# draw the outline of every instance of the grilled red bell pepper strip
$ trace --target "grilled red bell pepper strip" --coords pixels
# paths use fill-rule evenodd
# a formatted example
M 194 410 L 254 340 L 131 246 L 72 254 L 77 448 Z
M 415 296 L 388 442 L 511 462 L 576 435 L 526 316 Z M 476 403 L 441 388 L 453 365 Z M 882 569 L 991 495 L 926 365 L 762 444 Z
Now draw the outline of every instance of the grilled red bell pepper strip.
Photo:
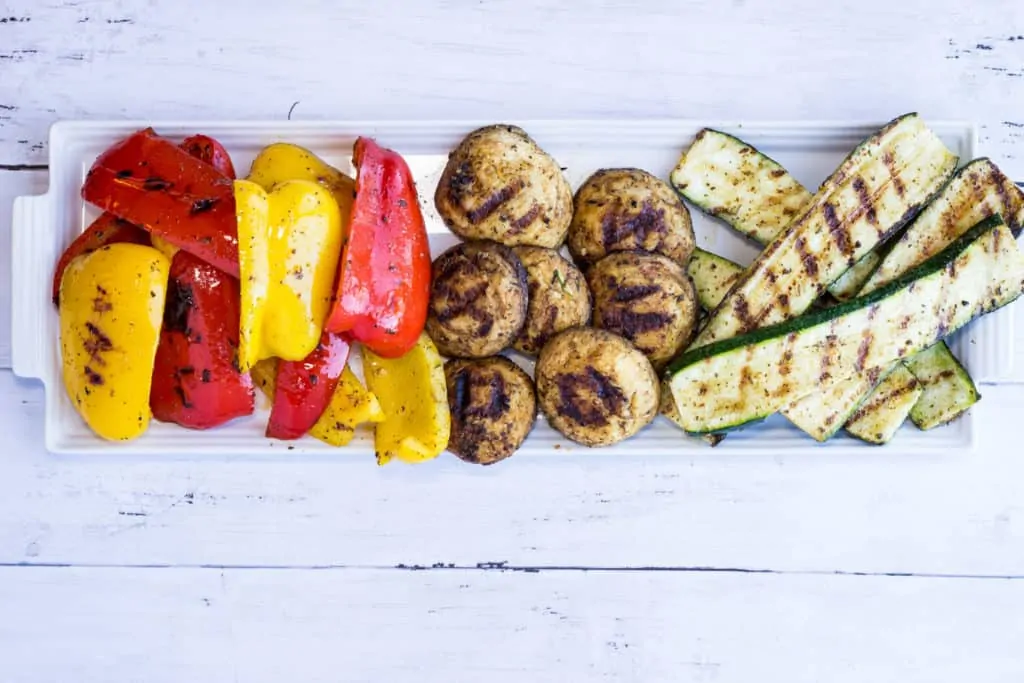
M 145 245 L 150 245 L 149 235 L 142 229 L 109 213 L 103 213 L 94 221 L 66 248 L 59 260 L 54 274 L 52 290 L 54 304 L 58 305 L 61 280 L 66 267 L 75 257 L 92 252 L 105 245 L 124 242 Z
M 316 348 L 303 361 L 279 361 L 275 384 L 274 400 L 265 436 L 280 439 L 297 439 L 307 433 L 317 421 L 330 401 L 348 360 L 350 345 L 341 335 L 324 333 Z
M 196 429 L 204 429 L 219 425 L 234 418 L 251 414 L 254 409 L 254 390 L 250 375 L 241 372 L 238 363 L 240 293 L 238 281 L 184 250 L 176 253 L 171 263 L 163 323 L 157 350 L 149 404 L 156 419 Z
M 232 179 L 212 166 L 197 159 L 170 141 L 147 129 L 133 134 L 105 151 L 91 166 L 82 189 L 84 199 L 163 238 L 233 276 L 238 277 L 238 244 Z
M 232 160 L 226 149 L 215 139 L 205 135 L 197 134 L 184 139 L 180 146 L 185 151 L 192 156 L 212 166 L 226 176 L 233 179 L 236 175 Z
M 360 137 L 355 144 L 354 161 L 358 172 L 356 197 L 353 205 L 348 240 L 345 246 L 340 267 L 335 302 L 325 325 L 328 332 L 348 332 L 351 338 L 362 343 L 379 356 L 391 358 L 401 356 L 415 345 L 426 321 L 431 266 L 428 239 L 412 175 L 403 158 L 395 152 L 378 146 L 372 139 Z
M 58 301 L 61 278 L 68 263 L 77 256 L 91 252 L 105 245 L 122 242 L 150 245 L 149 234 L 143 229 L 108 212 L 104 212 L 86 230 L 75 239 L 63 253 L 55 271 L 53 285 L 53 298 L 55 305 Z M 214 139 L 204 135 L 197 135 L 186 138 L 180 146 L 192 156 L 213 166 L 226 176 L 234 179 L 235 173 L 230 156 L 222 145 Z

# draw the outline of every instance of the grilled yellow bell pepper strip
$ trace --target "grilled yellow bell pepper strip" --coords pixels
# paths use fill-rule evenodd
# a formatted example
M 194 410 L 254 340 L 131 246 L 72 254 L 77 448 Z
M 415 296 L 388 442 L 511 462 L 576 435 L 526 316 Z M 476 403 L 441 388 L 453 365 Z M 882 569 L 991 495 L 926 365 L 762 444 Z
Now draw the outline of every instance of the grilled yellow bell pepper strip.
M 425 332 L 421 334 L 412 349 L 398 358 L 383 358 L 363 346 L 363 364 L 368 388 L 378 397 L 385 414 L 385 419 L 375 427 L 375 448 L 378 464 L 383 465 L 396 458 L 409 464 L 434 459 L 447 447 L 451 422 L 442 360 L 435 346 Z
M 328 309 L 342 242 L 342 221 L 338 205 L 329 191 L 314 181 L 290 180 L 277 184 L 269 192 L 253 181 L 235 180 L 235 193 L 239 242 L 240 282 L 241 286 L 240 363 L 244 372 L 260 360 L 273 357 L 294 361 L 302 360 L 317 346 Z
M 162 321 L 170 262 L 162 253 L 152 247 L 118 242 L 73 259 L 66 268 L 61 279 L 59 309 L 61 353 L 65 388 L 75 408 L 92 430 L 101 437 L 112 440 L 131 440 L 145 432 L 151 419 L 150 394 L 155 357 Z
M 338 447 L 346 445 L 353 439 L 356 427 L 361 424 L 381 422 L 385 416 L 377 397 L 365 388 L 350 368 L 346 366 L 333 393 L 331 400 L 315 424 L 309 431 L 310 435 L 330 445 Z M 274 399 L 277 359 L 267 359 L 256 364 L 251 371 L 255 384 L 261 389 L 270 400 Z
M 173 260 L 174 257 L 179 250 L 179 248 L 158 235 L 153 234 L 149 236 L 153 247 L 162 253 L 169 259 Z
M 322 160 L 312 152 L 300 146 L 288 143 L 274 143 L 262 149 L 253 162 L 247 179 L 260 185 L 268 191 L 274 186 L 284 181 L 300 179 L 317 182 L 329 190 L 336 201 L 341 212 L 343 226 L 347 226 L 349 221 L 356 188 L 355 180 Z M 343 233 L 347 235 L 347 229 L 343 229 Z

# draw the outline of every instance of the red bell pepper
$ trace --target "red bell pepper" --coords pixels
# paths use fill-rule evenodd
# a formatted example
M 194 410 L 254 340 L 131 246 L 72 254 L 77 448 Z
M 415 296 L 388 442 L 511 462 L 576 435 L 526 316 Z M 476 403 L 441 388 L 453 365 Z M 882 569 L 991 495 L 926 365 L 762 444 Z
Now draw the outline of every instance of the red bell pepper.
M 150 244 L 148 233 L 143 229 L 106 211 L 69 245 L 60 258 L 55 273 L 53 283 L 53 299 L 56 306 L 59 299 L 60 283 L 68 263 L 79 255 L 90 253 L 105 245 L 121 242 L 127 242 L 146 245 Z M 234 179 L 235 173 L 230 156 L 222 145 L 214 139 L 204 135 L 197 135 L 186 138 L 180 146 L 192 156 L 213 166 L 226 176 Z
M 316 348 L 303 361 L 279 361 L 275 383 L 274 399 L 266 433 L 268 437 L 280 439 L 297 439 L 304 435 L 317 421 L 330 401 L 347 362 L 351 346 L 341 335 L 324 332 Z
M 142 229 L 109 213 L 103 213 L 94 221 L 71 243 L 61 256 L 55 270 L 52 287 L 54 305 L 58 304 L 61 281 L 66 267 L 75 257 L 92 252 L 106 245 L 124 242 L 145 245 L 150 245 L 149 235 Z
M 97 206 L 145 229 L 237 278 L 239 270 L 235 205 L 232 179 L 212 166 L 197 159 L 167 139 L 159 136 L 150 128 L 130 136 L 105 151 L 90 168 L 82 189 L 82 197 Z
M 230 179 L 236 178 L 235 170 L 230 156 L 226 150 L 217 140 L 205 135 L 198 134 L 185 138 L 181 144 L 181 148 L 192 156 L 212 166 Z
M 412 175 L 403 158 L 395 152 L 378 146 L 372 139 L 360 137 L 355 144 L 354 161 L 358 172 L 356 197 L 352 209 L 348 240 L 345 246 L 340 267 L 335 302 L 324 327 L 328 332 L 348 332 L 351 338 L 362 343 L 379 356 L 391 358 L 401 356 L 415 345 L 426 321 L 431 264 L 428 239 Z
M 193 255 L 183 250 L 176 253 L 171 264 L 162 330 L 156 354 L 150 402 L 154 416 L 159 420 L 197 429 L 205 429 L 254 412 L 254 392 L 251 376 L 240 371 L 238 363 L 240 290 L 238 281 Z

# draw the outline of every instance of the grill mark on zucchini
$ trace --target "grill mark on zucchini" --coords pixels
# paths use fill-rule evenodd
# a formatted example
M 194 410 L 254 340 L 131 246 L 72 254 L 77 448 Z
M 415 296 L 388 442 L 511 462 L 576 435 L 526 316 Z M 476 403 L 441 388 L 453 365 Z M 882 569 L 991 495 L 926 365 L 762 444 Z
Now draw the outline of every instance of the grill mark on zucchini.
M 864 369 L 865 362 L 874 341 L 873 335 L 869 330 L 865 330 L 862 334 L 862 340 L 859 348 L 855 367 L 858 373 Z
M 878 223 L 877 213 L 874 207 L 871 203 L 871 197 L 868 192 L 866 184 L 862 177 L 856 177 L 853 182 L 853 187 L 858 196 L 859 203 L 865 210 L 865 214 L 869 222 L 877 227 Z M 858 242 L 855 247 L 861 247 Z
M 900 176 L 900 172 L 896 167 L 895 160 L 890 150 L 883 155 L 883 162 L 888 172 L 897 193 L 901 198 L 905 195 L 906 188 Z
M 823 208 L 824 217 L 829 228 L 831 238 L 836 243 L 840 250 L 847 258 L 849 265 L 852 265 L 855 260 L 853 257 L 853 248 L 849 236 L 843 228 L 837 216 L 834 205 L 830 203 L 826 203 Z M 855 186 L 858 180 L 863 188 L 863 180 L 859 177 L 854 180 Z M 866 211 L 866 206 L 862 201 L 861 208 L 861 212 Z M 873 219 L 872 224 L 878 224 Z

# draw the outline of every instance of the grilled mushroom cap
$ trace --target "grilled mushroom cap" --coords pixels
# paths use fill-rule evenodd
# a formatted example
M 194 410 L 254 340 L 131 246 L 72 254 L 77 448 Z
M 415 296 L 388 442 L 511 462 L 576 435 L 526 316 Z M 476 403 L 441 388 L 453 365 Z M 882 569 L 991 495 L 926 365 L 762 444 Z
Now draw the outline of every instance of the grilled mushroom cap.
M 435 192 L 435 207 L 451 231 L 467 239 L 490 239 L 508 245 L 535 245 L 555 248 L 563 243 L 572 215 L 572 191 L 557 162 L 545 152 L 520 128 L 509 125 L 493 125 L 471 132 L 451 154 Z
M 611 331 L 626 338 L 645 354 L 656 368 L 661 367 L 684 349 L 693 336 L 699 315 L 699 307 L 693 282 L 680 265 L 662 255 L 637 252 L 617 252 L 607 256 L 592 266 L 587 273 L 587 279 L 594 298 L 594 326 Z
M 448 361 L 444 366 L 452 424 L 448 450 L 467 462 L 486 465 L 492 464 L 511 456 L 523 443 L 535 423 L 537 408 L 533 381 L 525 371 L 502 355 L 479 359 L 459 359 Z
M 526 269 L 529 295 L 527 319 L 523 329 L 513 343 L 513 348 L 525 354 L 536 355 L 551 336 L 558 332 L 571 327 L 587 325 L 591 317 L 591 298 L 586 281 L 577 267 L 554 250 L 541 247 L 521 246 L 513 248 Z
M 463 242 L 443 252 L 433 263 L 431 288 L 426 331 L 444 356 L 477 358 L 496 354 L 508 347 L 522 329 L 526 319 L 528 296 L 526 272 L 519 259 L 510 248 L 490 241 Z
M 590 264 L 613 252 L 634 250 L 661 253 L 684 267 L 696 245 L 689 212 L 675 192 L 667 183 L 640 169 L 599 169 L 578 188 L 574 201 L 574 213 L 568 236 L 568 247 L 579 264 Z
M 647 358 L 624 338 L 606 331 L 592 328 L 571 328 L 551 338 L 541 351 L 536 367 L 536 383 L 540 406 L 552 427 L 574 441 L 589 446 L 603 446 L 613 444 L 632 436 L 655 418 L 659 403 L 659 389 L 656 373 Z

